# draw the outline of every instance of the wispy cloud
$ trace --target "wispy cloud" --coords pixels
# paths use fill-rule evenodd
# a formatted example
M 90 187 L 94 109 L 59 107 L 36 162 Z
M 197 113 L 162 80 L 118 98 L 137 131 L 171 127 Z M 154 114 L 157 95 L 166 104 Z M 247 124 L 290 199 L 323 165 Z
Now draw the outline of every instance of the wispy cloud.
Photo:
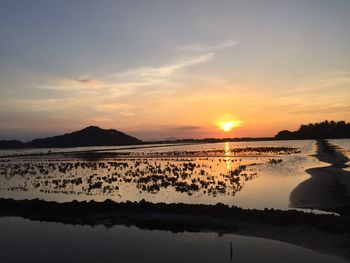
M 293 111 L 290 113 L 301 114 L 314 114 L 316 113 L 320 114 L 320 113 L 324 114 L 341 113 L 350 113 L 350 105 L 335 105 L 323 107 L 318 105 L 315 108 L 314 105 L 310 105 L 309 107 L 305 107 L 298 110 Z
M 293 88 L 286 90 L 284 93 L 289 96 L 293 94 L 299 93 L 312 92 L 326 92 L 331 90 L 335 90 L 339 91 L 344 89 L 348 90 L 350 83 L 350 72 L 337 72 L 333 73 L 322 75 L 317 76 L 303 80 L 300 84 Z
M 202 55 L 184 58 L 172 63 L 165 65 L 157 67 L 140 67 L 128 70 L 126 72 L 114 74 L 107 78 L 120 79 L 126 78 L 129 79 L 133 79 L 134 81 L 142 79 L 147 79 L 162 78 L 167 77 L 173 74 L 177 71 L 181 70 L 188 67 L 204 63 L 212 59 L 215 53 L 207 53 Z
M 149 92 L 157 92 L 156 89 L 164 89 L 164 87 L 176 87 L 176 82 L 173 78 L 178 74 L 183 73 L 184 69 L 210 61 L 213 57 L 215 53 L 206 53 L 204 54 L 178 59 L 173 62 L 159 66 L 148 66 L 129 69 L 123 72 L 119 72 L 97 77 L 95 76 L 87 76 L 64 79 L 52 79 L 43 82 L 38 85 L 38 88 L 51 90 L 77 92 L 81 91 L 93 93 L 94 96 L 99 95 L 108 94 L 109 97 L 118 97 L 131 94 L 139 88 L 146 87 L 150 87 Z
M 65 100 L 53 98 L 49 98 L 45 99 L 9 99 L 4 103 L 2 103 L 1 107 L 16 111 L 16 107 L 12 106 L 15 105 L 21 105 L 21 110 L 24 110 L 23 109 L 28 112 L 39 112 L 43 111 L 60 110 L 72 104 L 70 103 Z
M 118 110 L 130 110 L 135 108 L 135 106 L 128 104 L 119 104 L 115 103 L 117 104 L 109 104 L 97 105 L 96 108 L 99 111 L 108 112 L 112 112 Z
M 230 39 L 221 43 L 213 44 L 190 44 L 178 46 L 178 49 L 183 50 L 200 51 L 198 52 L 210 51 L 214 51 L 227 48 L 232 47 L 238 44 L 239 42 L 236 40 Z
M 67 92 L 67 91 L 78 93 L 82 91 L 87 92 L 86 96 L 93 95 L 101 98 L 108 95 L 109 98 L 116 98 L 129 95 L 133 93 L 138 92 L 140 88 L 144 88 L 144 92 L 155 94 L 163 93 L 165 89 L 172 90 L 183 83 L 178 82 L 185 78 L 187 69 L 211 61 L 214 57 L 216 51 L 234 46 L 238 43 L 236 40 L 230 39 L 223 42 L 214 44 L 200 44 L 179 46 L 178 48 L 184 51 L 186 50 L 200 52 L 190 55 L 187 52 L 187 56 L 178 58 L 168 63 L 157 66 L 147 66 L 131 68 L 121 72 L 117 72 L 100 76 L 85 75 L 66 79 L 51 79 L 49 83 L 44 83 L 39 87 L 46 89 Z M 187 79 L 184 82 L 192 81 L 196 81 L 193 75 L 191 80 Z
M 182 56 L 174 58 L 167 63 L 158 65 L 130 68 L 123 71 L 115 72 L 103 75 L 93 75 L 85 74 L 64 78 L 58 78 L 49 76 L 37 83 L 36 89 L 47 89 L 48 98 L 42 100 L 32 99 L 27 99 L 21 102 L 28 110 L 35 111 L 51 111 L 55 109 L 68 110 L 72 111 L 73 108 L 80 112 L 84 108 L 103 116 L 110 116 L 113 114 L 117 116 L 133 116 L 147 113 L 153 117 L 154 113 L 137 104 L 140 102 L 139 96 L 133 96 L 142 92 L 143 96 L 143 105 L 145 102 L 144 98 L 155 101 L 162 101 L 166 98 L 173 98 L 176 93 L 179 92 L 182 86 L 188 87 L 192 84 L 199 85 L 199 80 L 207 84 L 213 80 L 208 80 L 209 76 L 205 76 L 193 74 L 188 74 L 190 68 L 209 62 L 214 58 L 216 50 L 235 45 L 236 41 L 226 41 L 225 43 L 209 46 L 197 46 L 196 48 L 200 53 L 189 54 L 188 52 L 184 52 Z M 194 129 L 194 127 L 187 127 L 187 129 Z M 158 108 L 154 111 L 160 111 Z
M 96 104 L 95 109 L 100 112 L 111 113 L 118 113 L 119 115 L 128 116 L 132 116 L 136 115 L 137 107 L 133 105 L 129 104 L 121 103 L 116 103 L 112 104 L 105 104 L 97 105 Z
M 61 91 L 72 91 L 70 92 L 85 90 L 91 90 L 98 89 L 104 87 L 106 83 L 103 82 L 98 79 L 88 78 L 64 78 L 48 77 L 48 78 L 39 82 L 38 83 L 35 88 L 38 89 L 54 90 Z
M 95 124 L 98 123 L 113 123 L 114 121 L 113 119 L 109 118 L 94 117 L 92 118 L 88 118 L 84 120 L 87 123 Z
M 330 74 L 317 76 L 303 80 L 297 85 L 281 93 L 279 97 L 275 101 L 275 106 L 286 112 L 294 114 L 307 114 L 311 115 L 320 114 L 325 114 L 346 113 L 350 112 L 350 96 L 349 92 L 350 80 L 350 74 L 346 72 L 340 73 L 332 73 Z

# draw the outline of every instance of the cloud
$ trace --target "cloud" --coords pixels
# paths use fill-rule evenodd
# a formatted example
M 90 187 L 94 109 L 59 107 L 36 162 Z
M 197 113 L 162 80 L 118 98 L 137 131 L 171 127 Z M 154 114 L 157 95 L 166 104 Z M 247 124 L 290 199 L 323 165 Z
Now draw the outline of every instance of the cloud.
M 84 120 L 83 121 L 87 123 L 90 123 L 94 125 L 97 123 L 113 123 L 114 121 L 114 120 L 110 118 L 106 118 L 96 117 L 94 118 L 88 118 Z
M 120 110 L 130 110 L 135 108 L 135 106 L 127 104 L 104 104 L 102 105 L 97 105 L 96 108 L 99 111 L 108 112 L 112 112 Z
M 343 113 L 350 113 L 350 105 L 341 105 L 337 106 L 321 107 L 317 105 L 316 106 L 312 105 L 309 107 L 305 107 L 299 110 L 291 111 L 291 113 L 300 114 L 316 114 L 314 113 L 321 114 L 319 113 L 324 114 Z
M 144 88 L 143 92 L 155 95 L 177 87 L 178 83 L 174 78 L 176 76 L 181 76 L 178 74 L 186 68 L 204 63 L 210 61 L 213 57 L 215 53 L 208 53 L 200 55 L 182 58 L 170 63 L 160 66 L 139 67 L 127 70 L 123 72 L 115 73 L 102 76 L 86 76 L 73 78 L 61 79 L 50 78 L 50 79 L 40 82 L 37 88 L 63 92 L 70 92 L 72 97 L 79 96 L 83 91 L 85 98 L 91 96 L 102 99 L 117 98 L 134 94 L 138 92 L 140 88 Z
M 193 44 L 178 46 L 178 49 L 183 50 L 188 50 L 200 52 L 209 51 L 214 51 L 223 49 L 235 46 L 236 45 L 240 42 L 237 41 L 232 39 L 231 39 L 224 41 L 224 42 L 212 45 L 204 44 Z
M 174 94 L 178 88 L 185 84 L 194 83 L 200 78 L 201 83 L 208 83 L 208 81 L 203 81 L 204 78 L 208 78 L 210 76 L 199 76 L 192 75 L 189 77 L 185 70 L 192 67 L 211 61 L 215 55 L 215 51 L 226 48 L 232 47 L 238 43 L 236 40 L 230 39 L 220 43 L 209 45 L 189 45 L 177 47 L 182 50 L 190 50 L 200 52 L 175 59 L 166 64 L 158 66 L 146 66 L 131 68 L 124 71 L 97 76 L 87 75 L 64 79 L 58 79 L 52 78 L 39 84 L 38 88 L 61 92 L 71 92 L 70 97 L 80 97 L 81 92 L 84 92 L 85 98 L 90 97 L 94 97 L 102 101 L 114 98 L 115 99 L 136 94 L 142 90 L 144 96 L 157 96 L 160 94 Z M 107 107 L 103 110 L 113 110 Z
M 136 114 L 135 110 L 138 108 L 133 105 L 127 104 L 118 104 L 114 103 L 116 104 L 104 104 L 98 105 L 94 108 L 98 111 L 101 112 L 112 113 L 114 112 L 120 114 L 118 115 L 127 116 L 135 116 Z
M 79 97 L 79 101 L 96 101 L 100 99 L 107 98 L 117 98 L 125 96 L 130 95 L 138 85 L 131 82 L 121 83 L 105 80 L 101 78 L 91 77 L 85 77 L 83 78 L 50 78 L 46 80 L 40 82 L 35 88 L 36 89 L 52 91 L 54 96 L 60 97 L 64 96 L 67 101 L 71 100 L 75 100 Z
M 53 111 L 56 109 L 74 111 L 85 114 L 87 110 L 98 112 L 104 116 L 115 113 L 120 116 L 134 116 L 140 114 L 148 114 L 155 115 L 149 108 L 156 108 L 152 111 L 160 112 L 157 108 L 152 106 L 147 109 L 143 106 L 134 107 L 140 102 L 139 94 L 142 94 L 142 105 L 151 101 L 156 103 L 164 101 L 164 97 L 172 98 L 179 92 L 182 86 L 198 86 L 196 80 L 201 79 L 203 82 L 203 76 L 189 75 L 186 70 L 191 67 L 197 66 L 210 61 L 214 58 L 214 52 L 207 51 L 181 57 L 175 58 L 167 63 L 156 66 L 147 66 L 131 68 L 126 70 L 103 75 L 91 75 L 87 74 L 64 78 L 58 78 L 54 76 L 45 76 L 38 80 L 34 89 L 39 89 L 46 90 L 45 95 L 42 100 L 26 98 L 20 104 L 30 111 Z M 231 41 L 211 48 L 212 49 L 221 48 L 232 45 Z M 188 95 L 190 91 L 186 90 Z
M 84 84 L 89 84 L 93 82 L 93 80 L 87 79 L 76 79 L 76 81 L 77 81 Z
M 320 114 L 326 115 L 337 114 L 347 114 L 350 110 L 350 97 L 349 93 L 350 79 L 350 74 L 345 72 L 341 73 L 333 73 L 314 77 L 303 80 L 297 85 L 295 87 L 285 91 L 275 100 L 275 106 L 291 114 L 307 114 L 311 115 Z
M 288 96 L 298 93 L 313 92 L 318 93 L 316 92 L 320 92 L 337 91 L 338 92 L 342 90 L 348 90 L 350 85 L 350 72 L 336 72 L 334 73 L 326 74 L 306 79 L 299 84 L 295 87 L 290 89 L 285 92 Z
M 13 106 L 15 105 L 21 105 L 21 110 L 38 112 L 41 111 L 60 110 L 66 106 L 65 101 L 59 99 L 53 98 L 49 98 L 45 99 L 9 99 L 4 103 L 1 106 L 10 110 L 15 110 L 16 112 L 17 108 Z
M 197 130 L 202 128 L 198 126 L 183 126 L 181 127 L 177 127 L 176 130 Z
M 70 92 L 88 90 L 99 89 L 105 86 L 106 83 L 101 82 L 99 79 L 87 78 L 64 78 L 48 77 L 48 78 L 44 80 L 40 80 L 37 84 L 35 88 L 38 89 L 57 91 L 72 91 Z
M 99 80 L 95 79 L 83 78 L 78 78 L 76 79 L 72 79 L 77 82 L 78 82 L 78 84 L 84 85 L 86 87 L 100 88 L 104 83 L 103 83 Z
M 207 53 L 202 55 L 192 57 L 184 58 L 173 63 L 167 65 L 156 67 L 140 67 L 133 69 L 128 70 L 125 72 L 109 76 L 109 78 L 119 79 L 123 79 L 123 78 L 135 80 L 146 79 L 155 79 L 168 77 L 178 71 L 188 67 L 204 63 L 212 59 L 215 53 Z

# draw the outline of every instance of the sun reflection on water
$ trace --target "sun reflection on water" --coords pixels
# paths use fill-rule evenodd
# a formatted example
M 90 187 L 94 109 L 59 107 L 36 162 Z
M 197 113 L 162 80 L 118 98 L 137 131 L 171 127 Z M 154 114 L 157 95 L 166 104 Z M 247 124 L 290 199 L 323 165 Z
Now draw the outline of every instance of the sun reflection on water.
M 231 166 L 230 151 L 230 146 L 229 142 L 225 142 L 225 163 L 226 161 L 227 170 L 231 171 Z

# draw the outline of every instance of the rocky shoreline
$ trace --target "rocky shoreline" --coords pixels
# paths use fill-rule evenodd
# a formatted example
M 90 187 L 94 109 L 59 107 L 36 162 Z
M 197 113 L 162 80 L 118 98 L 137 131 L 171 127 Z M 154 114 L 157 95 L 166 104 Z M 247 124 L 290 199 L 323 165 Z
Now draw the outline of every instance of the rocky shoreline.
M 80 202 L 76 201 L 61 203 L 36 199 L 30 200 L 19 200 L 0 198 L 0 216 L 19 216 L 34 220 L 38 220 L 60 222 L 72 224 L 102 225 L 129 224 L 135 225 L 140 227 L 155 228 L 165 230 L 177 231 L 198 230 L 205 228 L 217 231 L 229 232 L 235 229 L 241 223 L 258 223 L 282 226 L 288 225 L 293 226 L 309 226 L 323 231 L 344 233 L 350 232 L 350 218 L 346 216 L 342 216 L 307 213 L 302 211 L 290 210 L 285 211 L 272 209 L 259 210 L 253 209 L 244 209 L 237 207 L 231 207 L 221 204 L 211 205 L 189 204 L 176 203 L 171 204 L 159 203 L 152 203 L 147 201 L 118 203 L 111 200 L 106 200 L 103 202 L 89 201 L 89 202 L 84 201 Z
M 80 202 L 76 201 L 64 203 L 50 202 L 37 199 L 29 200 L 17 200 L 0 198 L 0 217 L 20 217 L 34 221 L 40 221 L 79 225 L 86 225 L 95 226 L 102 225 L 108 228 L 116 225 L 135 226 L 141 229 L 170 231 L 175 232 L 213 232 L 221 235 L 231 233 L 277 240 L 290 243 L 324 253 L 331 254 L 345 258 L 350 258 L 350 217 L 324 214 L 316 214 L 293 210 L 286 211 L 270 209 L 261 210 L 251 209 L 244 209 L 237 207 L 231 207 L 221 204 L 211 205 L 176 204 L 152 203 L 144 201 L 119 203 L 109 200 L 102 202 L 88 201 Z

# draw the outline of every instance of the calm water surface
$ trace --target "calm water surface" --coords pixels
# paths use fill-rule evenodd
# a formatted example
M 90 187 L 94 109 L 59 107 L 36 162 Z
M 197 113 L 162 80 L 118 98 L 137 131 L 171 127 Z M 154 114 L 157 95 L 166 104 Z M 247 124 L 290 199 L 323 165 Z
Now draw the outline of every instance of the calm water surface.
M 230 234 L 219 236 L 213 233 L 174 233 L 163 231 L 143 230 L 133 227 L 116 226 L 112 228 L 83 226 L 74 226 L 57 223 L 34 222 L 24 219 L 13 217 L 2 217 L 0 221 L 1 234 L 0 239 L 1 262 L 8 263 L 39 262 L 83 262 L 87 263 L 106 262 L 155 262 L 238 262 L 271 262 L 282 263 L 293 262 L 324 263 L 328 262 L 337 263 L 348 262 L 348 261 L 282 242 L 265 239 Z M 231 259 L 230 245 L 231 241 L 233 250 Z
M 221 203 L 240 206 L 244 208 L 267 208 L 289 209 L 289 193 L 299 184 L 310 177 L 304 170 L 313 167 L 325 166 L 313 156 L 316 148 L 314 140 L 299 141 L 232 142 L 204 144 L 165 146 L 154 145 L 146 148 L 141 146 L 133 147 L 116 147 L 112 148 L 88 147 L 84 150 L 98 150 L 92 157 L 84 158 L 73 154 L 83 149 L 68 149 L 73 153 L 58 155 L 13 157 L 0 159 L 0 196 L 20 199 L 29 198 L 41 198 L 47 200 L 55 200 L 61 202 L 75 200 L 96 200 L 101 201 L 108 198 L 117 201 L 137 201 L 144 199 L 153 202 L 174 202 L 212 204 Z M 64 149 L 49 149 L 54 151 L 64 151 Z M 44 153 L 48 149 L 41 149 Z
M 350 139 L 331 139 L 333 140 L 329 140 L 329 142 L 338 147 L 342 152 L 345 155 L 350 159 Z M 350 171 L 350 169 L 349 167 L 345 169 L 349 171 Z M 350 161 L 347 164 L 348 165 L 350 166 Z

